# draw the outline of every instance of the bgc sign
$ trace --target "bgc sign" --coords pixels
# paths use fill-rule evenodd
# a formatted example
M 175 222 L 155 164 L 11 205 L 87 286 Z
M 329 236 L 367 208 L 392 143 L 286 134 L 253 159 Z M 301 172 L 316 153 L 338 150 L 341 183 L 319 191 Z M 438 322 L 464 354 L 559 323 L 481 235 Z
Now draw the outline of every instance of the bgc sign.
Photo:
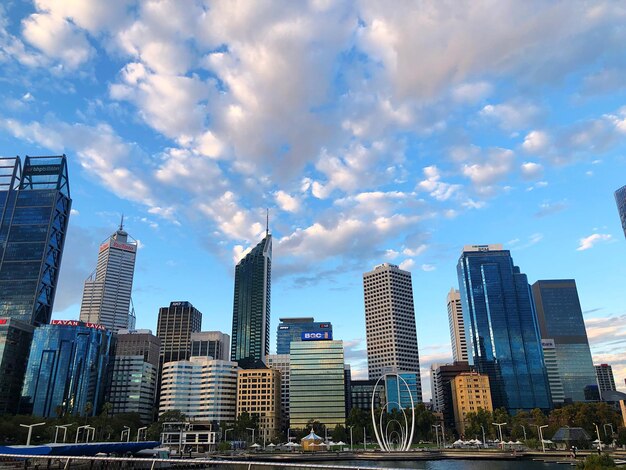
M 301 341 L 317 341 L 332 340 L 332 332 L 301 332 Z

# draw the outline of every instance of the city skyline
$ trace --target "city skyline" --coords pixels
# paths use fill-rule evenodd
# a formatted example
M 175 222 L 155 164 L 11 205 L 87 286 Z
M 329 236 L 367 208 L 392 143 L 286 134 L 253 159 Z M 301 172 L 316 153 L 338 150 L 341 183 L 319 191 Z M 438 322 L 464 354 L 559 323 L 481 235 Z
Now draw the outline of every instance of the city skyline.
M 398 6 L 393 12 L 359 4 L 325 6 L 314 4 L 271 7 L 271 14 L 260 15 L 256 5 L 242 6 L 250 14 L 237 17 L 218 1 L 210 11 L 180 11 L 166 2 L 127 9 L 122 2 L 112 1 L 104 12 L 60 4 L 15 2 L 0 8 L 2 75 L 0 139 L 1 155 L 67 153 L 73 203 L 53 319 L 78 319 L 83 283 L 96 264 L 98 246 L 125 212 L 129 231 L 140 240 L 133 293 L 138 327 L 156 331 L 158 308 L 184 298 L 204 313 L 202 330 L 231 331 L 234 264 L 263 236 L 266 206 L 270 208 L 274 238 L 270 353 L 279 317 L 309 316 L 333 322 L 335 339 L 343 339 L 354 376 L 365 378 L 365 324 L 359 275 L 378 263 L 391 262 L 412 272 L 423 387 L 428 398 L 428 365 L 452 361 L 444 295 L 457 285 L 454 267 L 462 245 L 503 243 L 532 282 L 541 279 L 575 279 L 595 363 L 611 363 L 621 389 L 626 372 L 625 244 L 613 193 L 626 183 L 624 150 L 626 93 L 621 63 L 615 59 L 623 44 L 619 6 L 606 4 L 593 10 L 583 3 L 537 7 L 505 2 L 496 12 L 477 2 L 458 5 L 459 15 L 473 20 L 456 24 L 446 15 Z M 485 30 L 486 41 L 471 34 L 468 25 Z M 268 62 L 255 60 L 262 51 Z

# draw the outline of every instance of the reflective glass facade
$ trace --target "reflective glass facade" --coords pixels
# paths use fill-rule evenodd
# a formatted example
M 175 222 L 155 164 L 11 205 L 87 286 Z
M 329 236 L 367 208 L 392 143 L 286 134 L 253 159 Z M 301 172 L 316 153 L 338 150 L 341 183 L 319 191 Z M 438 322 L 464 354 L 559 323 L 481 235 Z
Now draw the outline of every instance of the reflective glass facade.
M 103 400 L 112 358 L 112 334 L 98 325 L 87 324 L 76 321 L 60 321 L 65 324 L 56 324 L 54 320 L 51 324 L 41 326 L 35 330 L 22 392 L 20 412 L 43 417 L 53 417 L 70 414 L 77 416 L 89 415 L 94 416 L 99 413 Z M 91 412 L 87 407 L 91 403 Z
M 554 348 L 560 380 L 563 390 L 563 396 L 566 401 L 585 401 L 584 387 L 596 384 L 596 377 L 575 281 L 567 278 L 566 280 L 540 280 L 533 284 L 532 289 L 540 332 L 542 339 L 552 339 L 554 343 Z
M 419 373 L 411 372 L 403 372 L 398 374 L 401 378 L 400 379 L 395 375 L 389 375 L 385 376 L 385 389 L 387 404 L 387 411 L 390 412 L 395 409 L 410 409 L 412 404 L 411 395 L 414 407 L 421 402 L 421 396 L 418 395 L 418 385 L 420 385 L 420 380 Z
M 625 237 L 626 237 L 626 186 L 623 186 L 615 192 L 615 197 L 621 222 Z
M 345 425 L 344 349 L 342 341 L 304 341 L 291 343 L 290 364 L 290 428 L 305 428 L 310 420 L 318 421 L 332 429 L 338 424 Z
M 256 368 L 265 363 L 265 358 L 269 353 L 270 319 L 271 270 L 272 248 L 272 236 L 268 233 L 264 239 L 258 244 L 236 265 L 235 272 L 234 298 L 231 349 L 231 360 L 238 362 L 239 366 L 243 368 Z
M 11 413 L 15 413 L 18 408 L 24 376 L 26 369 L 30 347 L 32 339 L 34 327 L 28 324 L 12 318 L 0 318 L 0 414 Z
M 535 408 L 548 409 L 552 406 L 538 327 L 527 277 L 514 265 L 509 251 L 502 249 L 501 245 L 466 246 L 457 265 L 457 271 L 461 293 L 464 322 L 468 339 L 468 359 L 478 372 L 488 374 L 491 388 L 493 408 L 504 407 L 511 413 Z
M 277 354 L 290 354 L 290 344 L 293 340 L 297 342 L 302 340 L 302 333 L 321 333 L 328 336 L 328 339 L 332 339 L 332 324 L 329 322 L 315 322 L 313 318 L 281 318 L 277 330 Z

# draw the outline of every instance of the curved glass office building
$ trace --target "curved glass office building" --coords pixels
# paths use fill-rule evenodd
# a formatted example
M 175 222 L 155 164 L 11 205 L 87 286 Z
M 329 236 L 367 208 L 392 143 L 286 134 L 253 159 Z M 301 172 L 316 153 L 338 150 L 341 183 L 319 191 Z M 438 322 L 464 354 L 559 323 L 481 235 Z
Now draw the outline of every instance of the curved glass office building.
M 623 186 L 615 192 L 615 197 L 621 222 L 625 237 L 626 237 L 626 186 Z

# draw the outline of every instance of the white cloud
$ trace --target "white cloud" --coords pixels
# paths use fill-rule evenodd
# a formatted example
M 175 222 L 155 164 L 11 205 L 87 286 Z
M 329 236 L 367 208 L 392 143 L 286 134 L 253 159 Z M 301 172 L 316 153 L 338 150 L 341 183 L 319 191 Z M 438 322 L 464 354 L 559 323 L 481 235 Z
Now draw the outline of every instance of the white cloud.
M 533 162 L 524 162 L 521 166 L 521 171 L 524 178 L 528 180 L 537 179 L 541 177 L 543 173 L 543 165 Z
M 503 128 L 507 130 L 516 130 L 526 128 L 536 120 L 540 112 L 539 108 L 535 104 L 520 102 L 512 102 L 493 105 L 491 104 L 487 105 L 480 111 L 480 115 L 487 118 L 495 120 Z
M 479 191 L 488 192 L 493 184 L 502 179 L 512 170 L 515 157 L 514 153 L 510 149 L 497 148 L 495 149 L 489 149 L 484 157 L 476 159 L 473 163 L 465 163 L 462 168 L 462 173 L 471 180 Z
M 290 212 L 297 212 L 300 208 L 300 201 L 296 198 L 281 190 L 275 193 L 275 199 L 280 208 L 285 211 Z
M 400 263 L 399 268 L 404 270 L 409 271 L 414 267 L 415 263 L 415 261 L 414 260 L 409 258 L 404 260 Z
M 418 189 L 426 191 L 435 199 L 439 201 L 446 201 L 462 188 L 462 186 L 457 184 L 450 184 L 440 181 L 441 176 L 437 166 L 433 165 L 424 168 L 423 171 L 426 178 L 418 183 Z
M 422 270 L 426 272 L 428 272 L 436 270 L 436 266 L 435 266 L 431 264 L 422 264 L 421 267 Z
M 549 144 L 549 138 L 547 133 L 543 131 L 537 130 L 533 130 L 527 134 L 522 145 L 523 149 L 529 153 L 539 153 L 544 151 L 548 148 Z
M 454 87 L 452 91 L 452 97 L 456 102 L 473 104 L 482 100 L 491 94 L 493 90 L 492 84 L 483 81 L 483 82 L 466 83 Z
M 612 235 L 608 234 L 602 234 L 596 233 L 589 236 L 580 239 L 579 244 L 577 251 L 584 251 L 594 247 L 598 242 L 607 241 L 612 240 Z

